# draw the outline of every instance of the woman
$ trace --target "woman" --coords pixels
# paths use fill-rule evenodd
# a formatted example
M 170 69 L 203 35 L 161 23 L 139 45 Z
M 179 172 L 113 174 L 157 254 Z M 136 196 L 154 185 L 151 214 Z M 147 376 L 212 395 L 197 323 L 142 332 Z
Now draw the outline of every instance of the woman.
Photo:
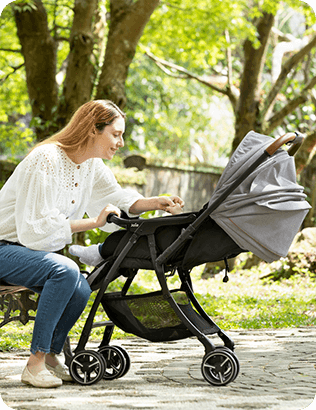
M 72 242 L 72 234 L 96 228 L 107 230 L 106 219 L 110 212 L 120 215 L 120 208 L 131 215 L 150 210 L 164 210 L 171 213 L 176 209 L 183 207 L 183 202 L 178 196 L 145 198 L 135 191 L 121 188 L 110 170 L 104 164 L 102 159 L 111 160 L 119 148 L 124 147 L 125 115 L 115 104 L 105 99 L 86 103 L 78 109 L 67 126 L 57 134 L 37 145 L 17 167 L 0 192 L 0 279 L 12 284 L 21 285 L 41 294 L 36 315 L 31 346 L 31 353 L 21 378 L 22 382 L 38 387 L 56 387 L 61 385 L 63 380 L 70 381 L 71 377 L 66 366 L 60 363 L 57 356 L 61 351 L 68 333 L 79 317 L 86 305 L 91 291 L 87 282 L 81 274 L 75 262 L 64 256 L 54 253 Z M 90 218 L 83 219 L 85 212 Z

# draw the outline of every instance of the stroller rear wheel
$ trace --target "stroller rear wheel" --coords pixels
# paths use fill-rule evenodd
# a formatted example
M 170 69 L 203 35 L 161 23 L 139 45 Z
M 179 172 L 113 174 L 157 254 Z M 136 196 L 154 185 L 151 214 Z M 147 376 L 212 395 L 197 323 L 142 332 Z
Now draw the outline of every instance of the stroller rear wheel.
M 102 379 L 106 367 L 106 363 L 103 357 L 98 353 L 94 351 L 86 350 L 78 353 L 73 357 L 70 364 L 69 369 L 70 374 L 75 381 L 82 385 L 90 385 L 96 383 Z
M 116 346 L 116 348 L 117 348 L 121 351 L 124 356 L 126 360 L 126 367 L 123 373 L 120 377 L 123 377 L 129 371 L 131 364 L 131 360 L 129 355 L 125 348 L 124 348 L 120 346 Z
M 204 357 L 202 362 L 201 369 L 202 374 L 206 381 L 213 385 L 220 386 L 226 385 L 232 381 L 236 378 L 239 370 L 239 366 L 237 357 L 228 349 L 224 348 L 216 348 L 214 351 L 207 353 Z
M 115 346 L 107 346 L 102 348 L 97 352 L 104 358 L 106 363 L 106 367 L 103 376 L 104 379 L 110 380 L 118 378 L 123 376 L 128 371 L 129 367 L 128 363 L 122 348 Z

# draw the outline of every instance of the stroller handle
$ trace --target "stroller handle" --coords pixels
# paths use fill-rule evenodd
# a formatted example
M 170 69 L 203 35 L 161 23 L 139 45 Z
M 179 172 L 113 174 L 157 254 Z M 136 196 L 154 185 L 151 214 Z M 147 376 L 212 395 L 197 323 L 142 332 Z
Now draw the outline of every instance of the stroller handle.
M 113 213 L 109 213 L 107 217 L 107 223 L 113 223 L 119 225 L 122 220 L 122 218 L 120 218 L 116 215 L 118 214 Z
M 130 218 L 122 210 L 122 216 L 120 217 L 113 213 L 110 213 L 107 218 L 107 223 L 113 223 L 119 226 L 132 231 L 137 231 L 142 234 L 153 233 L 158 227 L 165 226 L 183 225 L 191 223 L 196 219 L 196 215 L 191 212 L 176 215 L 164 216 L 163 218 L 159 217 L 154 218 L 146 219 L 140 217 L 136 217 Z
M 286 144 L 292 144 L 293 146 L 288 150 L 288 154 L 292 156 L 296 153 L 302 143 L 304 139 L 304 135 L 298 132 L 290 132 L 280 137 L 275 141 L 265 150 L 268 155 L 271 156 L 283 145 Z

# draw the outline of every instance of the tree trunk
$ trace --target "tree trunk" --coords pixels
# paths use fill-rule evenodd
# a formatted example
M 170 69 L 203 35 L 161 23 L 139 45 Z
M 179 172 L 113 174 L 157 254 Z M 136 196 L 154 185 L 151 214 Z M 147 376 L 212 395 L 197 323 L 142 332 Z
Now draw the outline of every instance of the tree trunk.
M 264 13 L 258 21 L 256 25 L 258 33 L 258 39 L 260 42 L 260 46 L 256 49 L 250 40 L 246 40 L 243 47 L 244 55 L 244 68 L 241 80 L 240 91 L 240 95 L 236 112 L 235 135 L 232 147 L 233 152 L 247 133 L 252 130 L 260 130 L 260 124 L 258 124 L 261 83 L 261 78 L 264 60 L 265 55 L 270 34 L 274 21 L 274 15 L 266 13 Z
M 142 34 L 146 24 L 149 20 L 151 15 L 159 3 L 159 0 L 139 0 L 135 2 L 128 0 L 110 0 L 110 25 L 102 72 L 100 76 L 96 97 L 98 99 L 110 99 L 122 109 L 126 103 L 125 84 L 129 66 L 133 60 L 138 42 Z
M 92 21 L 97 5 L 97 0 L 76 0 L 74 8 L 74 16 L 70 38 L 70 50 L 65 79 L 63 93 L 59 109 L 59 127 L 64 127 L 78 107 L 91 99 L 92 90 L 95 70 L 91 59 L 94 41 L 92 29 Z
M 56 70 L 56 44 L 49 32 L 46 11 L 41 0 L 34 0 L 34 5 L 37 7 L 31 11 L 22 11 L 18 4 L 13 4 L 14 15 L 16 23 L 18 35 L 22 49 L 22 53 L 25 61 L 26 77 L 28 92 L 31 105 L 33 118 L 38 117 L 41 121 L 36 126 L 37 139 L 41 140 L 46 137 L 48 132 L 47 128 L 42 125 L 48 121 L 53 121 L 53 109 L 57 104 L 57 86 L 55 78 Z
M 303 143 L 300 149 L 295 156 L 295 161 L 297 173 L 300 174 L 304 168 L 304 167 L 309 165 L 312 161 L 315 156 L 316 144 L 316 131 L 314 131 L 314 132 L 310 134 L 305 138 Z
M 307 195 L 309 203 L 313 207 L 309 211 L 303 223 L 303 228 L 310 227 L 314 227 L 315 225 L 316 211 L 315 213 L 316 205 L 316 155 L 313 159 L 307 166 L 305 166 L 302 172 L 299 177 L 299 183 L 305 188 L 305 192 Z

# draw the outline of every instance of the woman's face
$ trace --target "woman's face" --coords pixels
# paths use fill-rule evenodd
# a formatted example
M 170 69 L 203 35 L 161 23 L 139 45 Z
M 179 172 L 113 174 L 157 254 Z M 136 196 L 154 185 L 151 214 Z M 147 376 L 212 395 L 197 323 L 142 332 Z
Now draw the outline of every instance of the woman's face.
M 111 125 L 107 125 L 101 133 L 99 133 L 93 138 L 94 142 L 93 144 L 94 156 L 104 159 L 111 160 L 115 154 L 118 149 L 124 146 L 123 136 L 125 129 L 125 121 L 123 117 L 120 116 L 114 120 L 114 121 Z

